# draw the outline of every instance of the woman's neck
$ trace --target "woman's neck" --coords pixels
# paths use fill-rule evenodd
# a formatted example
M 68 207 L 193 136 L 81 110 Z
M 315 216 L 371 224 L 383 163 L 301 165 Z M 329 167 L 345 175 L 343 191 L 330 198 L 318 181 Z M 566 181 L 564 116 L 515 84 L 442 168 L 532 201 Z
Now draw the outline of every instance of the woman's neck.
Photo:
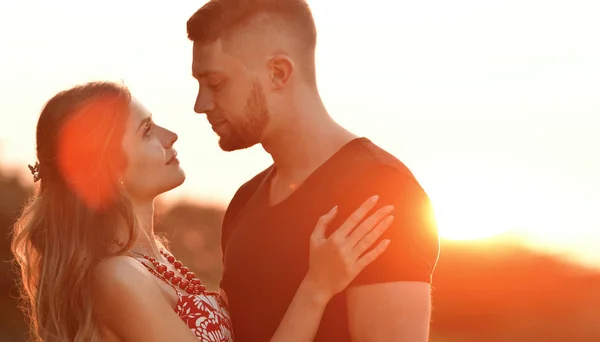
M 137 203 L 133 202 L 133 208 L 134 214 L 139 224 L 142 231 L 143 232 L 151 236 L 153 232 L 154 205 L 154 203 L 152 202 Z
M 154 203 L 152 201 L 140 203 L 133 202 L 133 207 L 134 221 L 138 230 L 138 234 L 134 237 L 135 239 L 131 248 L 131 251 L 137 254 L 147 255 L 157 257 L 158 255 L 159 247 L 155 241 L 153 229 L 154 207 Z M 129 238 L 127 230 L 122 233 L 117 239 L 122 244 L 127 242 Z

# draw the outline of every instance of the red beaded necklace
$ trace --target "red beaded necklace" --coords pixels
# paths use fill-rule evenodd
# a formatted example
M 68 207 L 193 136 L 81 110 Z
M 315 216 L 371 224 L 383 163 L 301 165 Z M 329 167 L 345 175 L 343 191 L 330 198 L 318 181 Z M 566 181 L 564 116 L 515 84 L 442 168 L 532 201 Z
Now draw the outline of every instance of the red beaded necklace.
M 154 267 L 157 274 L 164 278 L 164 280 L 176 286 L 190 294 L 197 295 L 204 293 L 206 291 L 206 287 L 202 285 L 200 279 L 198 279 L 194 273 L 190 271 L 187 267 L 183 266 L 181 262 L 176 260 L 175 257 L 164 250 L 160 250 L 160 254 L 168 260 L 183 277 L 178 276 L 177 277 L 173 271 L 168 270 L 167 266 L 161 263 L 156 259 L 145 254 L 138 253 L 134 251 L 131 252 L 149 261 Z

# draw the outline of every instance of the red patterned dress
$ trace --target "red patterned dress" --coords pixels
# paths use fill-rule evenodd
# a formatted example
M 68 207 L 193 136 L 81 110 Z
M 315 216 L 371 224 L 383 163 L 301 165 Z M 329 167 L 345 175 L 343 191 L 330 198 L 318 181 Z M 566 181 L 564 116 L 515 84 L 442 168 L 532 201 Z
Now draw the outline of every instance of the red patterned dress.
M 219 293 L 206 291 L 204 294 L 196 295 L 182 294 L 178 292 L 179 299 L 177 305 L 176 312 L 180 317 L 188 326 L 199 340 L 203 342 L 233 342 L 233 334 L 229 314 L 225 303 Z
M 153 267 L 139 260 L 149 271 L 175 289 L 178 299 L 175 311 L 191 330 L 200 342 L 234 342 L 233 333 L 230 316 L 225 302 L 219 293 L 206 290 L 192 272 L 190 272 L 178 262 L 169 253 L 162 251 L 161 253 L 173 264 L 183 277 L 178 276 L 154 259 L 145 255 L 144 258 L 152 263 Z M 197 284 L 195 288 L 193 284 Z

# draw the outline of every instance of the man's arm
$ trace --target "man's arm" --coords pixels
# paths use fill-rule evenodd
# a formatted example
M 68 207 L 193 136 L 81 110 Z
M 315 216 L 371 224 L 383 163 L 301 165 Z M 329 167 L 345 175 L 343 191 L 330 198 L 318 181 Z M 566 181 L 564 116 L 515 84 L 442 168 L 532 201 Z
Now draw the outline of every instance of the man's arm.
M 430 284 L 422 282 L 403 282 L 383 283 L 359 286 L 350 288 L 347 293 L 349 324 L 352 341 L 359 342 L 373 341 L 384 342 L 390 341 L 399 342 L 428 342 L 431 311 Z
M 346 292 L 350 333 L 354 342 L 368 342 L 372 341 L 383 342 L 428 342 L 431 313 L 431 276 L 437 260 L 439 251 L 439 240 L 432 206 L 427 195 L 413 178 L 388 168 L 368 177 L 376 184 L 371 183 L 369 187 L 378 193 L 382 199 L 380 205 L 394 204 L 395 209 L 393 213 L 395 219 L 393 224 L 382 237 L 392 241 L 383 255 L 360 274 Z

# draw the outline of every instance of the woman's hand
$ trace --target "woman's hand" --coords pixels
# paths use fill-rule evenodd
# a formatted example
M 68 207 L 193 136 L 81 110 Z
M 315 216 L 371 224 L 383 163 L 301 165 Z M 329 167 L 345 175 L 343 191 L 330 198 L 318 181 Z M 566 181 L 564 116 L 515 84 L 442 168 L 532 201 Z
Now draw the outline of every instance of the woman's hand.
M 300 342 L 313 341 L 319 326 L 324 311 L 330 299 L 336 294 L 344 290 L 357 275 L 368 265 L 384 252 L 390 240 L 381 241 L 373 250 L 368 251 L 390 225 L 394 217 L 390 215 L 394 208 L 390 206 L 383 207 L 365 219 L 368 214 L 378 201 L 378 197 L 374 196 L 361 205 L 328 239 L 325 235 L 327 227 L 332 221 L 336 214 L 336 208 L 320 218 L 310 239 L 310 246 L 309 269 L 270 342 Z
M 373 249 L 365 254 L 381 236 L 393 221 L 393 216 L 390 215 L 394 208 L 390 205 L 381 208 L 365 219 L 366 216 L 378 201 L 378 196 L 373 196 L 365 202 L 353 213 L 345 221 L 328 239 L 324 236 L 329 223 L 335 218 L 337 211 L 337 206 L 319 219 L 310 240 L 310 251 L 309 268 L 303 285 L 312 289 L 317 297 L 326 302 L 332 297 L 346 288 L 350 283 L 364 268 L 375 260 L 383 253 L 389 244 L 390 240 L 383 240 Z

